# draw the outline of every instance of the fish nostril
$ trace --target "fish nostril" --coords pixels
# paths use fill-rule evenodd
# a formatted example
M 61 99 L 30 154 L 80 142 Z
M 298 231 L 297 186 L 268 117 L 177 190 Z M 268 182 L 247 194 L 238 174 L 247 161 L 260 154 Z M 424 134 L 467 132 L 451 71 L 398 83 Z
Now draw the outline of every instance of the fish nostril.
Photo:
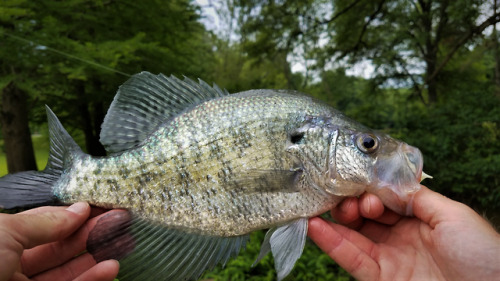
M 408 161 L 415 165 L 417 165 L 417 164 L 419 160 L 419 158 L 417 154 L 410 152 L 406 152 L 408 153 L 404 153 L 406 154 L 406 159 L 407 157 Z
M 414 147 L 407 145 L 406 144 L 403 148 L 403 152 L 405 159 L 406 157 L 407 164 L 410 169 L 412 173 L 420 177 L 420 175 L 423 164 L 422 154 L 421 154 L 420 150 Z
M 401 147 L 400 145 L 400 150 L 407 160 L 409 162 L 417 166 L 419 166 L 421 161 L 422 161 L 422 155 L 419 149 L 409 145 L 405 144 L 404 143 Z

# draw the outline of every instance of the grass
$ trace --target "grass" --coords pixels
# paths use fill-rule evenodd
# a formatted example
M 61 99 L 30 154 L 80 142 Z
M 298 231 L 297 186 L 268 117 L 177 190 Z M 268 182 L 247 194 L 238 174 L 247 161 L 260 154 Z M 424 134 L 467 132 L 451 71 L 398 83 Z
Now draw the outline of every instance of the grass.
M 32 135 L 32 139 L 35 155 L 37 166 L 39 170 L 43 170 L 45 167 L 48 159 L 49 149 L 49 142 L 47 130 L 38 134 Z M 0 147 L 2 148 L 0 151 L 0 176 L 4 176 L 8 173 L 6 156 L 4 150 L 3 146 L 4 142 L 2 138 L 0 141 Z

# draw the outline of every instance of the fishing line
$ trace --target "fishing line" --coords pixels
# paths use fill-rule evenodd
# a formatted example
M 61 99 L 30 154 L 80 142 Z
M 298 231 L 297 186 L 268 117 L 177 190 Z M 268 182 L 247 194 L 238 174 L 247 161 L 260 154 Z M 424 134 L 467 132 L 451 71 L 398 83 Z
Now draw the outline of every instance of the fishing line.
M 43 44 L 40 44 L 37 42 L 20 37 L 16 35 L 11 34 L 4 31 L 1 31 L 1 33 L 16 40 L 21 41 L 27 44 L 38 46 L 55 53 L 69 58 L 83 62 L 93 66 L 107 70 L 127 77 L 131 77 L 132 75 L 115 69 L 98 63 L 93 61 L 88 60 L 56 49 Z

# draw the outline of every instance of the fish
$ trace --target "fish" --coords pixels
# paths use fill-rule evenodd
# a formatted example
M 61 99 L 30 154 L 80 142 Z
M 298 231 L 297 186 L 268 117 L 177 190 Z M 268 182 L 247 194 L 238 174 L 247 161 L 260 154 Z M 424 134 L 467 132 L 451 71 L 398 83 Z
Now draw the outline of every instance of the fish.
M 87 249 L 97 261 L 114 258 L 121 262 L 119 280 L 196 280 L 205 271 L 236 257 L 254 231 L 268 229 L 255 264 L 271 251 L 279 281 L 287 276 L 302 253 L 307 235 L 308 219 L 327 212 L 347 197 L 358 196 L 365 192 L 379 196 L 385 205 L 400 214 L 412 215 L 411 200 L 420 187 L 420 181 L 427 176 L 423 171 L 423 157 L 420 150 L 381 132 L 370 129 L 349 118 L 339 111 L 305 94 L 289 90 L 258 89 L 231 94 L 215 85 L 211 86 L 205 82 L 140 72 L 119 87 L 102 124 L 100 140 L 109 155 L 97 157 L 84 153 L 64 128 L 50 108 L 46 105 L 50 142 L 49 160 L 44 171 L 30 171 L 7 175 L 0 179 L 0 208 L 7 208 L 74 203 L 82 200 L 98 207 L 127 210 L 102 217 L 88 236 Z

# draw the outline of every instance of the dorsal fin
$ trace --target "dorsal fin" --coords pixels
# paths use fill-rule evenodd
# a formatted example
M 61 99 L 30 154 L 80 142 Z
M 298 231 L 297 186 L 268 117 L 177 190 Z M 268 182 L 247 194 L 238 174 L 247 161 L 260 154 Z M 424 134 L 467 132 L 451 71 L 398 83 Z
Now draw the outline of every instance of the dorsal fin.
M 185 77 L 183 81 L 173 76 L 167 77 L 162 74 L 156 75 L 146 72 L 142 72 L 133 76 L 120 87 L 110 107 L 102 125 L 100 140 L 109 153 L 117 153 L 134 147 L 138 145 L 161 125 L 184 110 L 188 107 L 209 99 L 223 96 L 229 94 L 217 86 L 211 87 L 201 80 L 197 83 L 190 79 Z

